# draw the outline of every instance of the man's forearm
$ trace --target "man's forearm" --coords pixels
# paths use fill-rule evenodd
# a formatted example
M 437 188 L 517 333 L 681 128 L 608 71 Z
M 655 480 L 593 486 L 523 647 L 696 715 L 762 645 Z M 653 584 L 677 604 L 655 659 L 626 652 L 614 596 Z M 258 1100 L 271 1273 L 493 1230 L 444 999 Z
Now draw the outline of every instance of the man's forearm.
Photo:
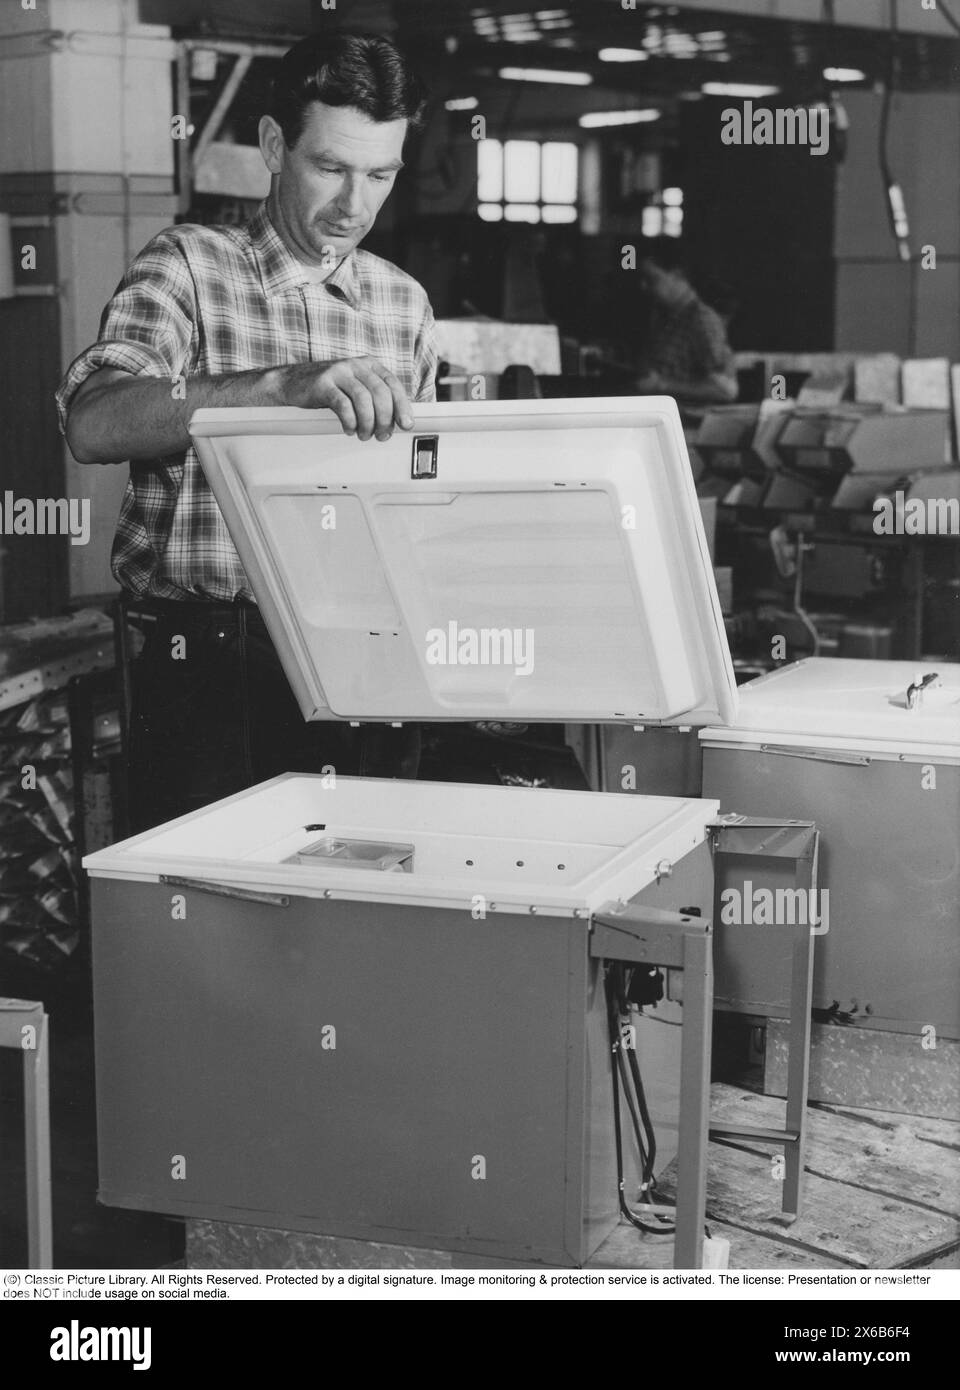
M 67 441 L 74 456 L 81 464 L 133 462 L 180 455 L 191 445 L 188 424 L 195 410 L 206 407 L 226 408 L 292 406 L 333 411 L 345 432 L 362 439 L 388 440 L 396 426 L 408 431 L 414 424 L 409 398 L 397 377 L 373 357 L 365 356 L 331 362 L 293 364 L 226 375 L 192 377 L 172 382 L 168 379 L 136 376 L 115 369 L 102 369 L 89 378 L 72 399 L 66 427 Z
M 736 379 L 722 374 L 715 374 L 701 381 L 664 381 L 662 385 L 662 393 L 692 403 L 729 403 L 737 400 L 738 391 Z
M 167 379 L 136 376 L 110 370 L 101 382 L 94 376 L 74 399 L 69 412 L 66 434 L 71 451 L 79 463 L 118 463 L 182 454 L 191 444 L 187 423 L 196 409 L 209 407 L 270 406 L 286 403 L 281 380 L 282 367 L 217 376 L 197 376 L 175 383 Z

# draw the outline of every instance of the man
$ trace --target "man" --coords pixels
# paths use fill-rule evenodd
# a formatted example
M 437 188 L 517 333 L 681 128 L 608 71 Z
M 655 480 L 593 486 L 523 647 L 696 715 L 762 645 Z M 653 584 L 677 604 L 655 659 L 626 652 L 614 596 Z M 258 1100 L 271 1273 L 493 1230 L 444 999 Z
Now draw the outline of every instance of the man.
M 691 283 L 684 263 L 672 241 L 665 238 L 663 244 L 655 247 L 640 264 L 641 286 L 652 303 L 647 343 L 643 355 L 643 372 L 634 387 L 639 394 L 662 394 L 674 396 L 683 404 L 731 402 L 737 399 L 738 389 L 732 354 L 721 317 L 699 298 Z
M 290 406 L 333 410 L 345 434 L 382 441 L 413 426 L 412 402 L 433 401 L 436 358 L 433 318 L 424 289 L 395 266 L 358 248 L 401 170 L 405 135 L 421 119 L 425 90 L 392 43 L 378 36 L 341 34 L 307 39 L 294 46 L 281 61 L 269 110 L 259 123 L 260 150 L 271 177 L 270 195 L 243 229 L 182 224 L 163 231 L 135 259 L 103 314 L 98 342 L 72 363 L 57 394 L 62 427 L 74 456 L 83 464 L 131 464 L 113 549 L 111 567 L 147 632 L 144 650 L 134 663 L 129 768 L 132 828 L 146 828 L 285 770 L 334 766 L 339 772 L 415 775 L 419 743 L 416 729 L 304 725 L 189 437 L 188 422 L 198 407 Z

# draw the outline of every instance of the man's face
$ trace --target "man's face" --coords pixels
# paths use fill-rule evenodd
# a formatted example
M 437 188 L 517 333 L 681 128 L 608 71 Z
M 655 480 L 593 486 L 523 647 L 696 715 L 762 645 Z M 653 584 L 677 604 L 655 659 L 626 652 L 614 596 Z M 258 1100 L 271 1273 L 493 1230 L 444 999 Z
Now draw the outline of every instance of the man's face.
M 689 291 L 689 284 L 684 274 L 678 270 L 666 270 L 652 261 L 648 260 L 641 263 L 641 285 L 644 292 L 655 301 L 664 305 L 671 305 L 683 299 Z
M 301 134 L 292 149 L 287 147 L 278 125 L 269 117 L 263 117 L 260 127 L 261 152 L 274 180 L 273 205 L 282 235 L 298 258 L 308 264 L 327 265 L 332 250 L 337 262 L 354 249 L 372 227 L 402 165 L 401 153 L 407 129 L 406 119 L 377 123 L 351 107 L 330 107 L 315 101 L 307 109 Z

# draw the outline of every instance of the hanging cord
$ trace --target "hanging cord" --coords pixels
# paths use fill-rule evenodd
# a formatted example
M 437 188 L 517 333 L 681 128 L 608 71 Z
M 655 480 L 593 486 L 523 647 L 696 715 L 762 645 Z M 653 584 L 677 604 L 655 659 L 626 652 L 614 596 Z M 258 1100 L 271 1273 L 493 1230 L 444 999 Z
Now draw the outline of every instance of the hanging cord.
M 806 543 L 803 532 L 798 532 L 796 547 L 796 565 L 793 600 L 793 609 L 812 638 L 813 644 L 813 657 L 819 656 L 821 647 L 821 638 L 818 630 L 803 604 L 804 591 Z
M 899 78 L 899 38 L 897 0 L 890 0 L 889 48 L 887 73 L 885 81 L 879 124 L 878 158 L 887 199 L 889 220 L 893 235 L 897 243 L 899 256 L 902 261 L 909 262 L 911 258 L 909 239 L 909 224 L 902 189 L 892 173 L 889 156 L 889 129 L 892 100 L 897 90 Z
M 616 962 L 607 962 L 604 981 L 612 1056 L 612 1081 L 619 1209 L 624 1217 L 635 1227 L 647 1235 L 672 1235 L 676 1228 L 666 1224 L 650 1225 L 640 1219 L 627 1202 L 624 1189 L 622 1130 L 620 1116 L 620 1079 L 622 1074 L 624 1085 L 624 1094 L 633 1124 L 641 1160 L 645 1201 L 649 1203 L 655 1186 L 652 1173 L 653 1158 L 647 1146 L 652 1144 L 655 1157 L 655 1142 L 645 1099 L 640 1100 L 642 1084 L 638 1092 L 639 1114 L 630 1092 L 620 1029 L 621 1010 L 619 1000 L 626 1001 L 622 983 L 622 966 Z M 635 1074 L 631 1065 L 630 1072 L 635 1078 L 640 1075 L 638 1065 Z M 641 1127 L 647 1133 L 647 1144 L 644 1143 Z M 636 1058 L 630 1060 L 636 1066 Z
M 647 1158 L 644 1165 L 642 1178 L 644 1190 L 655 1185 L 654 1171 L 657 1151 L 655 1134 L 646 1099 L 635 1048 L 625 1049 L 621 1048 L 621 1060 L 625 1052 L 641 1121 L 646 1139 Z M 618 1013 L 620 1018 L 627 1017 L 629 1013 L 629 1006 L 626 995 L 625 969 L 621 966 L 615 977 L 616 999 Z

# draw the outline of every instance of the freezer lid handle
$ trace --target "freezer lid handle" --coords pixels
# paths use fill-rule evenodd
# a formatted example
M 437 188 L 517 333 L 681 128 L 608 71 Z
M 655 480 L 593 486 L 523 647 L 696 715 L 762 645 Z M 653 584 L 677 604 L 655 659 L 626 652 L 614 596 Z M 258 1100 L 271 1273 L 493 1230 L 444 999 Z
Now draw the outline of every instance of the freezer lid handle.
M 804 748 L 764 743 L 759 751 L 786 757 L 791 757 L 814 761 L 866 767 L 871 765 L 872 761 L 870 755 L 809 747 Z
M 929 688 L 940 686 L 941 680 L 938 672 L 931 672 L 923 676 L 918 676 L 906 689 L 906 708 L 912 711 L 918 710 L 921 706 L 924 692 Z
M 285 908 L 289 905 L 290 900 L 288 895 L 243 888 L 233 885 L 216 881 L 161 874 L 158 880 L 164 884 L 226 898 Z

